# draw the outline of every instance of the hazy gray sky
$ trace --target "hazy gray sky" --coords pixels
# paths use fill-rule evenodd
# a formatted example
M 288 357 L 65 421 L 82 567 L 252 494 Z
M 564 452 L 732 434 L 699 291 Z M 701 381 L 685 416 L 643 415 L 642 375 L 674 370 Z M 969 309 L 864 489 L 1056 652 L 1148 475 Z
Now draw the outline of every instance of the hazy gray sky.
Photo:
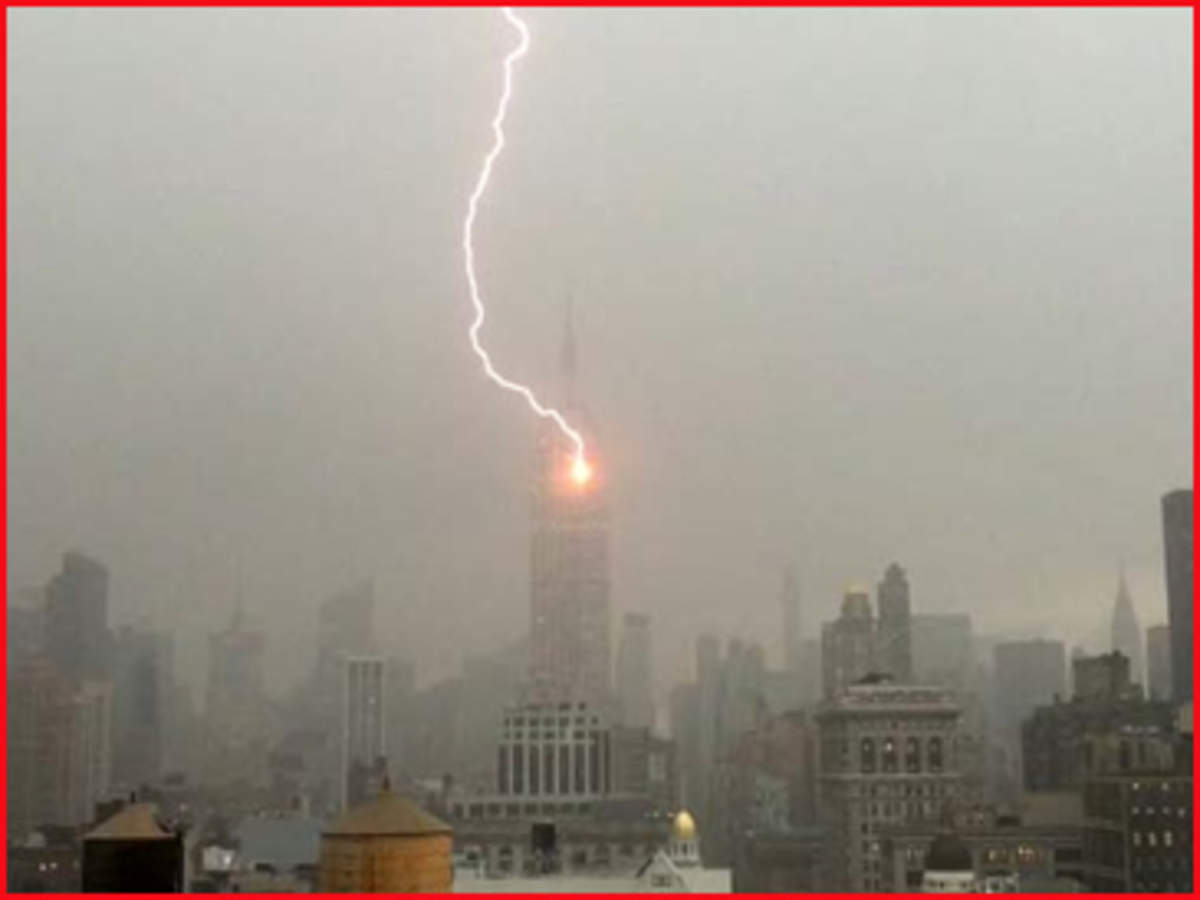
M 917 611 L 970 611 L 980 632 L 1011 630 L 1098 641 L 1123 559 L 1143 626 L 1165 619 L 1157 501 L 1164 490 L 1192 483 L 1192 11 L 534 10 L 503 155 L 478 228 L 480 267 L 491 313 L 486 338 L 506 372 L 552 389 L 566 294 L 575 295 L 584 389 L 602 433 L 601 461 L 613 485 L 614 607 L 651 613 L 665 681 L 684 673 L 699 629 L 764 640 L 776 660 L 777 585 L 786 560 L 800 569 L 808 630 L 833 615 L 846 582 L 875 581 L 893 558 L 909 569 Z M 459 250 L 460 217 L 484 150 L 509 30 L 491 10 L 15 10 L 9 12 L 9 589 L 47 580 L 65 547 L 80 546 L 111 566 L 115 622 L 142 615 L 179 630 L 185 672 L 203 672 L 202 635 L 227 620 L 239 576 L 249 608 L 269 623 L 273 684 L 287 683 L 308 663 L 313 611 L 322 598 L 362 576 L 376 576 L 384 641 L 417 661 L 423 681 L 455 670 L 462 652 L 489 648 L 527 628 L 527 489 L 535 422 L 519 402 L 484 381 L 465 341 L 469 312 Z

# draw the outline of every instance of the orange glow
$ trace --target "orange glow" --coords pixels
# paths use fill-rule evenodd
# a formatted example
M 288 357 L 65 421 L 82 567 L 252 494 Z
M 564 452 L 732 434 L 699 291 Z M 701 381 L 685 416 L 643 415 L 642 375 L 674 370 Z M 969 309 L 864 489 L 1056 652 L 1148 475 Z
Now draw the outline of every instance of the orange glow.
M 574 460 L 570 472 L 571 479 L 577 486 L 582 487 L 586 486 L 591 480 L 593 476 L 593 469 L 586 459 L 581 456 L 577 456 Z

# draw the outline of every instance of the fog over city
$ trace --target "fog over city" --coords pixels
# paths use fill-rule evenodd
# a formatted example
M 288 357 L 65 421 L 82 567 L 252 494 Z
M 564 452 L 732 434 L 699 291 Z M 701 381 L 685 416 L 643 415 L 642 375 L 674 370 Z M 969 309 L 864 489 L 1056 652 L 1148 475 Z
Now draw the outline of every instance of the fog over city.
M 1192 14 L 1190 10 L 527 10 L 533 41 L 507 119 L 509 142 L 482 208 L 476 239 L 489 316 L 483 335 L 502 370 L 557 402 L 567 300 L 573 303 L 581 398 L 595 423 L 594 460 L 610 496 L 613 630 L 627 610 L 653 619 L 657 697 L 692 676 L 693 644 L 702 631 L 760 642 L 778 665 L 781 573 L 795 564 L 806 637 L 837 616 L 847 583 L 875 584 L 893 560 L 908 571 L 914 611 L 969 613 L 976 635 L 1053 637 L 1103 652 L 1121 565 L 1142 626 L 1167 621 L 1160 495 L 1192 484 Z M 280 695 L 308 671 L 317 606 L 351 584 L 373 578 L 380 646 L 414 663 L 418 686 L 455 673 L 466 655 L 495 650 L 529 632 L 530 500 L 537 422 L 521 401 L 486 382 L 465 338 L 470 318 L 459 240 L 465 203 L 489 140 L 501 59 L 514 38 L 488 10 L 13 10 L 9 12 L 8 593 L 47 582 L 73 547 L 110 569 L 109 619 L 172 631 L 179 674 L 201 696 L 208 635 L 228 624 L 238 598 L 265 635 L 268 690 Z

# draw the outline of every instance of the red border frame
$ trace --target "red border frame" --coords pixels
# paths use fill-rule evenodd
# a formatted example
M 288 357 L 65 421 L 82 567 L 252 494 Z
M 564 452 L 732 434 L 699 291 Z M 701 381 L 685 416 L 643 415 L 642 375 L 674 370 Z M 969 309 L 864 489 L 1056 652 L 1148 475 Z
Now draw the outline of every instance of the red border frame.
M 7 238 L 7 21 L 7 8 L 76 7 L 241 7 L 245 8 L 290 7 L 364 8 L 395 7 L 492 7 L 498 5 L 474 0 L 458 2 L 399 3 L 370 0 L 341 4 L 304 0 L 289 3 L 278 0 L 263 2 L 187 2 L 183 0 L 166 0 L 158 3 L 142 2 L 109 2 L 90 0 L 79 2 L 36 2 L 32 0 L 4 0 L 6 13 L 0 26 L 4 60 L 3 71 L 0 75 L 0 85 L 3 89 L 2 103 L 5 111 L 5 138 L 0 147 L 0 158 L 3 162 L 6 176 L 2 190 L 4 210 L 0 229 Z M 1029 2 L 1017 3 L 934 0 L 914 4 L 895 0 L 876 0 L 862 3 L 842 2 L 784 2 L 780 0 L 759 0 L 754 7 L 897 7 L 938 8 L 948 7 L 999 8 L 1017 7 L 1034 8 L 1093 7 L 1148 8 L 1193 8 L 1193 85 L 1195 81 L 1194 47 L 1197 30 L 1194 0 L 1161 0 L 1151 3 L 1132 3 L 1115 0 L 1094 0 L 1090 2 Z M 639 3 L 634 0 L 611 0 L 599 5 L 611 7 L 709 7 L 731 5 L 708 0 L 690 3 L 674 2 Z M 5 466 L 0 491 L 6 513 L 3 530 L 7 538 L 7 414 L 4 439 L 0 451 Z M 514 3 L 517 7 L 565 7 L 598 5 L 560 0 L 548 0 L 540 4 Z M 0 812 L 6 819 L 7 769 L 7 764 L 0 773 Z M 0 859 L 0 894 L 7 896 L 7 857 Z M 8 244 L 6 239 L 2 263 L 5 297 L 7 301 Z M 0 324 L 7 354 L 7 302 Z M 6 621 L 0 623 L 0 632 L 5 638 L 0 654 L 7 663 Z M 1195 308 L 1195 259 L 1196 239 L 1193 221 L 1193 312 Z M 0 700 L 0 709 L 7 723 L 7 684 Z M 590 894 L 597 899 L 641 896 L 632 894 Z M 1197 850 L 1193 824 L 1193 879 L 1200 854 Z M 870 894 L 813 894 L 828 897 L 879 896 Z M 7 413 L 7 366 L 3 375 L 5 390 L 2 402 Z M 1197 194 L 1193 161 L 1192 197 L 1194 213 Z M 7 541 L 3 556 L 3 574 L 7 576 Z M 1195 424 L 1193 415 L 1193 474 L 1195 467 Z M 242 894 L 239 896 L 269 898 L 274 894 Z M 545 897 L 574 897 L 576 894 L 544 894 Z M 1194 620 L 1193 625 L 1193 642 L 1200 633 Z M 43 896 L 72 897 L 76 894 L 48 894 Z M 1195 317 L 1193 313 L 1193 348 L 1196 334 Z M 920 894 L 897 894 L 892 896 L 920 897 Z M 1196 661 L 1193 655 L 1193 683 L 1196 675 Z M 1194 781 L 1193 792 L 1193 811 L 1197 795 Z M 470 896 L 465 894 L 444 894 L 443 897 Z M 1197 379 L 1193 369 L 1193 399 Z M 7 759 L 5 741 L 0 752 Z M 779 895 L 744 895 L 767 898 Z M 1193 94 L 1193 124 L 1195 120 L 1195 98 Z M 339 896 L 375 896 L 363 894 Z M 173 895 L 139 895 L 168 897 Z M 1037 894 L 1023 896 L 1055 896 Z M 94 895 L 117 897 L 122 895 Z

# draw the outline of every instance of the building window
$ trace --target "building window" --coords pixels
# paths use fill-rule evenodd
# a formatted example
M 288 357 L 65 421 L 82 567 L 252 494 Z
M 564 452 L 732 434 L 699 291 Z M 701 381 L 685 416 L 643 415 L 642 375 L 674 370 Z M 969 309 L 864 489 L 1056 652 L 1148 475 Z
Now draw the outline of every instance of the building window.
M 543 755 L 544 789 L 546 794 L 554 794 L 556 789 L 555 786 L 555 768 L 554 747 L 551 745 L 545 745 L 542 750 Z
M 523 794 L 524 790 L 524 779 L 525 767 L 524 750 L 523 746 L 518 744 L 512 747 L 513 767 L 513 775 L 512 792 L 517 795 Z
M 576 794 L 586 794 L 585 773 L 585 746 L 582 744 L 574 744 L 574 788 Z
M 881 759 L 882 763 L 881 768 L 884 773 L 896 773 L 898 770 L 898 752 L 896 739 L 890 736 L 883 739 Z
M 876 767 L 875 750 L 874 741 L 870 738 L 863 738 L 861 742 L 860 759 L 860 768 L 862 773 L 873 773 Z
M 918 737 L 908 737 L 906 741 L 905 764 L 906 773 L 918 773 L 920 770 L 920 742 Z
M 589 777 L 590 791 L 595 794 L 599 794 L 601 789 L 600 780 L 600 738 L 598 732 L 593 731 L 591 734 L 591 750 L 589 758 Z
M 537 745 L 531 745 L 529 748 L 529 794 L 536 797 L 540 792 L 540 772 L 541 768 Z
M 941 772 L 943 767 L 943 745 L 941 737 L 934 737 L 930 738 L 928 748 L 928 767 L 931 772 Z
M 508 794 L 509 784 L 508 748 L 503 745 L 499 747 L 498 756 L 498 792 L 502 795 Z
M 570 773 L 570 746 L 565 744 L 559 746 L 559 764 L 558 779 L 559 789 L 562 794 L 571 794 Z

